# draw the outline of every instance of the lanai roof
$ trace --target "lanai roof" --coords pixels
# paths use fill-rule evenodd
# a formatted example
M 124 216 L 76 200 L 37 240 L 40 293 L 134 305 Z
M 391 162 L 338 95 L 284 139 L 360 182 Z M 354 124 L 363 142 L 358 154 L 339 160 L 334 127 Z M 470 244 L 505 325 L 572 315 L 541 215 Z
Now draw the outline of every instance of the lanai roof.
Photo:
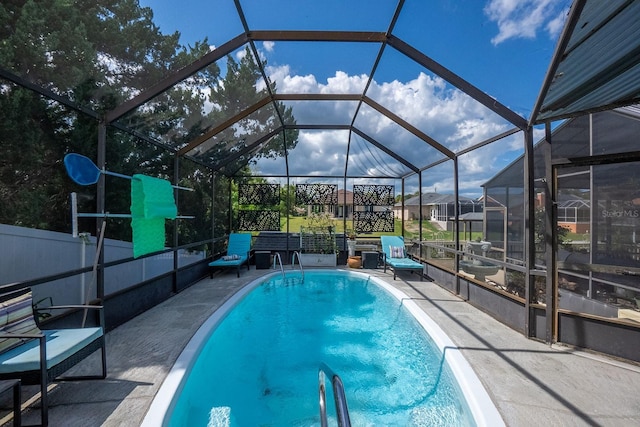
M 456 200 L 454 195 L 450 194 L 446 194 L 432 193 L 427 192 L 422 194 L 422 205 L 429 205 L 440 204 L 455 203 Z M 405 206 L 420 206 L 420 196 L 415 196 L 405 200 L 404 203 Z M 459 202 L 464 204 L 471 203 L 475 203 L 472 199 L 462 196 L 459 197 Z M 396 206 L 400 206 L 402 204 L 397 202 Z
M 422 24 L 427 17 L 413 13 L 418 0 L 376 2 L 374 7 L 366 0 L 310 2 L 299 8 L 284 0 L 254 1 L 236 0 L 227 2 L 210 15 L 211 27 L 201 31 L 216 45 L 203 57 L 178 69 L 166 69 L 165 75 L 134 82 L 115 78 L 93 96 L 105 96 L 111 86 L 118 86 L 128 96 L 104 114 L 92 111 L 93 99 L 74 99 L 62 76 L 42 79 L 46 74 L 35 68 L 7 68 L 0 64 L 1 77 L 33 89 L 106 122 L 111 127 L 134 135 L 230 176 L 234 175 L 245 165 L 260 158 L 263 148 L 271 142 L 281 143 L 287 156 L 260 160 L 272 176 L 316 176 L 319 170 L 329 170 L 328 177 L 404 178 L 451 160 L 490 143 L 525 131 L 532 125 L 614 106 L 636 104 L 640 99 L 640 1 L 619 1 L 579 0 L 574 2 L 537 100 L 529 117 L 512 109 L 428 54 L 437 36 Z M 166 120 L 166 106 L 180 101 L 179 92 L 186 90 L 208 91 L 216 88 L 201 85 L 212 66 L 224 68 L 227 55 L 241 57 L 244 52 L 260 67 L 262 78 L 255 86 L 262 89 L 252 97 L 230 100 L 236 106 L 210 122 L 191 122 L 188 113 L 161 132 L 147 133 L 148 124 Z M 416 115 L 436 114 L 447 123 L 437 130 L 381 103 L 380 92 L 382 86 L 394 84 L 394 75 L 408 72 L 441 86 L 443 97 L 464 97 L 476 115 L 466 119 L 466 135 L 460 138 L 454 132 L 461 124 L 454 111 L 416 111 Z M 293 66 L 297 57 L 313 55 L 338 78 L 346 62 L 361 75 L 360 83 L 332 92 L 287 92 L 286 88 L 274 88 L 277 67 L 264 66 L 262 47 L 276 42 L 290 53 Z M 314 134 L 331 133 L 334 143 L 318 147 L 318 157 L 305 158 L 302 142 L 294 145 L 290 130 Z M 309 18 L 316 8 L 336 8 L 330 20 L 319 24 Z M 472 125 L 489 119 L 496 124 L 490 136 L 476 130 Z M 320 104 L 333 106 L 334 115 L 319 117 L 312 112 Z M 464 43 L 456 43 L 445 35 L 436 43 L 450 42 L 453 48 L 463 49 Z M 272 117 L 258 128 L 251 128 L 258 116 Z M 227 33 L 216 32 L 219 20 L 226 20 Z M 345 47 L 358 45 L 357 56 L 347 54 Z M 289 10 L 287 21 L 278 13 L 284 6 Z M 495 64 L 486 73 L 499 73 L 501 64 Z

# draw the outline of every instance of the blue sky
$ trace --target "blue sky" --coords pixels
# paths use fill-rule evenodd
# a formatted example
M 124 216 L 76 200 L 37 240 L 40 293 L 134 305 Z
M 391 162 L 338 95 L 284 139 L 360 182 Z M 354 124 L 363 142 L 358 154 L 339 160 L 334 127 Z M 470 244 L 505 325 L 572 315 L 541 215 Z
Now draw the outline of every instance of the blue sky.
M 566 0 L 406 0 L 393 34 L 443 65 L 527 119 L 537 97 L 571 2 Z M 508 127 L 503 120 L 492 117 L 455 94 L 452 88 L 388 47 L 376 73 L 371 97 L 438 140 L 446 141 L 459 149 L 480 141 Z M 357 89 L 368 76 L 378 50 L 378 45 L 360 45 L 313 44 L 276 42 L 258 44 L 259 53 L 267 60 L 269 76 L 276 81 L 279 92 L 342 93 Z M 250 28 L 269 30 L 328 30 L 387 31 L 397 0 L 295 0 L 240 0 Z M 232 0 L 141 0 L 141 5 L 152 7 L 154 20 L 163 33 L 181 32 L 181 43 L 187 45 L 206 38 L 213 48 L 241 33 L 242 29 Z M 485 181 L 521 153 L 522 137 L 488 149 L 460 163 L 462 176 L 467 178 L 461 192 L 472 194 Z M 318 132 L 301 135 L 300 150 L 327 152 L 336 136 L 326 132 L 326 142 Z M 450 172 L 446 170 L 440 183 L 435 172 L 422 189 L 452 188 Z M 430 111 L 454 111 L 456 127 L 449 123 L 438 123 L 438 116 Z M 299 122 L 305 120 L 305 110 L 294 111 Z M 274 166 L 267 163 L 260 166 L 263 172 Z M 299 158 L 312 158 L 300 152 Z M 336 112 L 326 111 L 326 117 Z

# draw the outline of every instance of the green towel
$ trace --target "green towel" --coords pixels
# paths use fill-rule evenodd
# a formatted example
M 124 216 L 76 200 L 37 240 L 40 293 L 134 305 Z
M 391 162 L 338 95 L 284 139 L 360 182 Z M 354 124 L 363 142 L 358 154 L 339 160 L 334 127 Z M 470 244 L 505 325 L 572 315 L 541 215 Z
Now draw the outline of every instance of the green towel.
M 165 218 L 154 218 L 150 219 L 140 218 L 132 218 L 131 225 L 133 233 L 133 254 L 134 258 L 150 253 L 163 250 L 165 246 Z
M 131 225 L 133 233 L 133 244 L 134 258 L 164 249 L 165 239 L 165 218 L 175 219 L 177 212 L 172 186 L 168 181 L 139 174 L 133 176 L 131 187 L 131 212 L 132 218 Z
M 138 174 L 133 175 L 131 186 L 131 212 L 133 217 L 156 218 L 169 218 L 174 219 L 177 215 L 177 209 L 173 193 L 173 189 L 169 181 Z

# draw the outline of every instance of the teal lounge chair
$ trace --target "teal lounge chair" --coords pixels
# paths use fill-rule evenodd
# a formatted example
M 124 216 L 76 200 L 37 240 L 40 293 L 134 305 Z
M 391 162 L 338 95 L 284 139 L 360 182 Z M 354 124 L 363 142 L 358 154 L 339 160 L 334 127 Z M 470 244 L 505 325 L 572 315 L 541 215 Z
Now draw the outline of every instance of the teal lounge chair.
M 235 267 L 237 270 L 237 277 L 240 277 L 240 267 L 246 263 L 248 271 L 250 269 L 249 262 L 251 254 L 251 245 L 252 235 L 248 233 L 230 233 L 228 240 L 226 255 L 210 263 L 209 262 L 210 272 L 210 277 L 213 277 L 213 269 L 220 268 L 228 268 Z
M 406 256 L 405 251 L 405 244 L 403 236 L 380 236 L 384 260 L 384 272 L 388 266 L 393 269 L 395 281 L 398 270 L 408 270 L 412 273 L 417 270 L 422 282 L 423 265 Z

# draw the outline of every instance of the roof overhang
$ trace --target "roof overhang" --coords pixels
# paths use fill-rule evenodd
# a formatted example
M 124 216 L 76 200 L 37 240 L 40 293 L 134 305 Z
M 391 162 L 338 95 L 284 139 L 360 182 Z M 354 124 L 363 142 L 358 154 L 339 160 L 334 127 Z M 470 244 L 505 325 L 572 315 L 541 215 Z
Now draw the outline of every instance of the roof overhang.
M 530 119 L 532 125 L 633 104 L 640 102 L 640 2 L 632 0 L 575 0 L 558 44 Z

